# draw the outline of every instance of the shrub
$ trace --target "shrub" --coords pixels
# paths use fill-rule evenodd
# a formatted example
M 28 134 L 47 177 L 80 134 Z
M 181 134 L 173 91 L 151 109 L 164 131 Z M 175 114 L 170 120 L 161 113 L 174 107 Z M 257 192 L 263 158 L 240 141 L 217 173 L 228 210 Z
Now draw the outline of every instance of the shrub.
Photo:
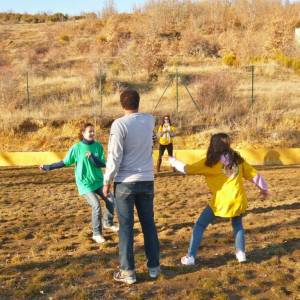
M 70 41 L 70 37 L 67 35 L 61 35 L 60 38 L 61 41 L 65 42 L 69 42 Z
M 278 63 L 288 68 L 290 68 L 294 70 L 295 72 L 299 73 L 300 71 L 300 59 L 298 58 L 289 57 L 285 55 L 286 54 L 280 52 L 275 55 L 274 58 Z
M 49 16 L 49 20 L 52 22 L 62 22 L 67 21 L 69 17 L 67 17 L 69 16 L 65 14 L 65 15 L 61 13 L 56 13 L 54 14 Z
M 106 43 L 108 40 L 106 36 L 102 34 L 101 34 L 97 36 L 96 39 L 98 42 L 102 43 Z
M 238 61 L 236 55 L 233 53 L 227 53 L 229 54 L 225 54 L 222 58 L 223 63 L 229 66 L 234 66 L 238 65 Z
M 50 47 L 40 44 L 38 45 L 34 48 L 34 51 L 37 56 L 38 55 L 45 55 L 47 52 L 48 54 L 49 48 Z
M 185 52 L 190 55 L 194 55 L 194 56 L 203 54 L 204 56 L 213 57 L 217 57 L 220 49 L 220 45 L 217 42 L 211 41 L 199 34 L 188 31 L 184 36 L 183 41 L 182 41 Z
M 235 101 L 234 91 L 237 84 L 236 80 L 228 74 L 224 73 L 219 73 L 215 74 L 211 74 L 205 79 L 200 81 L 198 88 L 198 98 L 202 106 L 207 107 L 214 105 L 225 103 L 230 104 L 234 99 Z

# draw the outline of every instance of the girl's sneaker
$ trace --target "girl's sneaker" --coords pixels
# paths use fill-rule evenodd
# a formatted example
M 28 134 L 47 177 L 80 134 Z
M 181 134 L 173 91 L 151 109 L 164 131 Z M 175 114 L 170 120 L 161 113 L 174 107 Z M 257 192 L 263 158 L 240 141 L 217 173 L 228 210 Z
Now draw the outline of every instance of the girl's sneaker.
M 104 225 L 103 223 L 103 228 L 108 229 L 114 232 L 118 232 L 119 230 L 119 226 L 114 225 L 108 226 L 110 225 Z
M 181 263 L 184 265 L 195 265 L 195 258 L 192 256 L 187 255 L 181 258 Z
M 100 244 L 105 242 L 106 241 L 102 235 L 93 235 L 92 238 L 95 242 Z
M 115 281 L 120 282 L 122 282 L 128 284 L 133 284 L 137 281 L 136 279 L 136 275 L 135 271 L 129 271 L 119 270 L 115 272 L 114 273 L 113 277 Z
M 248 261 L 246 260 L 246 256 L 245 252 L 241 251 L 237 251 L 239 252 L 236 252 L 236 257 L 239 262 L 242 263 Z

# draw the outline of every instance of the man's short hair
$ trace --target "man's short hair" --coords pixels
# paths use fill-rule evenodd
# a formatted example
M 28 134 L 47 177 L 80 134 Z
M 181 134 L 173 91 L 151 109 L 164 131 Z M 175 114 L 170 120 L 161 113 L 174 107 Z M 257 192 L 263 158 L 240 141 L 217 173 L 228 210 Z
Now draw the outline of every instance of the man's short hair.
M 140 97 L 138 92 L 135 90 L 131 89 L 127 89 L 123 91 L 120 96 L 120 101 L 123 108 L 123 109 L 128 110 L 135 110 L 139 108 Z

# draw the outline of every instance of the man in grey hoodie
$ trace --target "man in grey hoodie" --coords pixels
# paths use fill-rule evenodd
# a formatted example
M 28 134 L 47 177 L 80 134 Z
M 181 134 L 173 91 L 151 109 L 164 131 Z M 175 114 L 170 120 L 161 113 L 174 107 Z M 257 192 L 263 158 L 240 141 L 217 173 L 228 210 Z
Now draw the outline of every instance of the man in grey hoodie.
M 108 156 L 103 189 L 104 195 L 108 195 L 111 185 L 114 181 L 114 188 L 116 204 L 120 226 L 119 233 L 119 247 L 120 269 L 114 273 L 114 280 L 131 284 L 136 282 L 135 264 L 134 260 L 133 245 L 134 207 L 135 205 L 144 236 L 144 240 L 145 252 L 147 257 L 149 274 L 151 278 L 157 278 L 160 272 L 159 251 L 159 244 L 156 227 L 154 221 L 154 211 L 153 207 L 154 193 L 154 177 L 152 153 L 153 149 L 153 134 L 155 123 L 154 116 L 138 112 L 140 99 L 139 94 L 134 90 L 129 89 L 121 93 L 120 101 L 125 113 L 124 116 L 114 121 L 111 128 L 110 137 L 108 148 Z

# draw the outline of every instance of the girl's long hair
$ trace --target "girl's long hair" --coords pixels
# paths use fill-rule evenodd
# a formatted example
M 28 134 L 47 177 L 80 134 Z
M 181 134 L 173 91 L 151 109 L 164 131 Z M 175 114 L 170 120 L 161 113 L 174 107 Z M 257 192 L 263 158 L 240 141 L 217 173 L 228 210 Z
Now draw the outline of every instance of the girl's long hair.
M 161 127 L 162 126 L 165 124 L 164 119 L 167 118 L 169 119 L 169 123 L 171 127 L 172 125 L 171 120 L 169 115 L 164 115 L 162 119 Z
M 212 167 L 220 161 L 222 154 L 223 156 L 224 154 L 229 161 L 229 165 L 227 166 L 231 169 L 234 165 L 238 165 L 245 161 L 244 160 L 240 155 L 239 153 L 233 150 L 230 146 L 230 138 L 227 134 L 223 133 L 220 133 L 212 135 L 210 142 L 210 144 L 207 151 L 206 162 L 205 161 L 206 166 L 211 167 Z
M 82 131 L 83 133 L 86 129 L 86 128 L 90 127 L 94 127 L 95 126 L 91 123 L 87 122 L 88 123 L 83 123 L 80 128 L 80 131 L 78 133 L 78 137 L 79 141 L 82 141 L 83 139 Z

